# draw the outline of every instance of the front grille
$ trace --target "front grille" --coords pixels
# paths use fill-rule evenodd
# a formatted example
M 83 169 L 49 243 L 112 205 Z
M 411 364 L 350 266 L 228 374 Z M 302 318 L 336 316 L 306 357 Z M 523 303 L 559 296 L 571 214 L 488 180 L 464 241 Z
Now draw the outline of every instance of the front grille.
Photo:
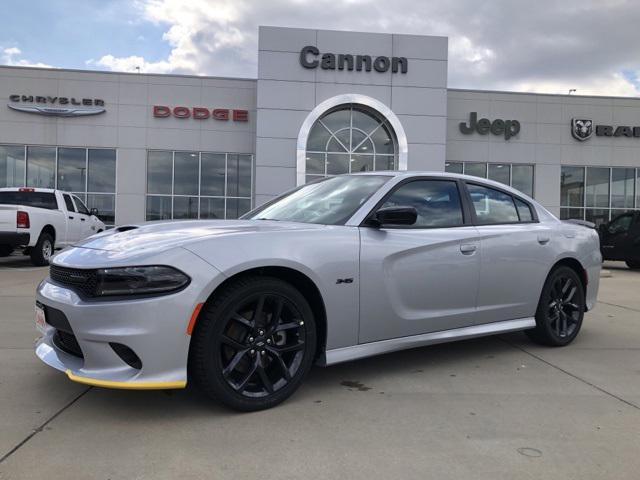
M 83 353 L 76 339 L 75 334 L 66 332 L 57 329 L 53 336 L 53 341 L 56 347 L 57 347 L 65 352 L 80 358 L 84 358 Z
M 68 268 L 55 265 L 50 265 L 50 278 L 55 282 L 68 287 L 81 295 L 91 297 L 95 295 L 95 293 L 97 282 L 96 270 L 78 269 Z

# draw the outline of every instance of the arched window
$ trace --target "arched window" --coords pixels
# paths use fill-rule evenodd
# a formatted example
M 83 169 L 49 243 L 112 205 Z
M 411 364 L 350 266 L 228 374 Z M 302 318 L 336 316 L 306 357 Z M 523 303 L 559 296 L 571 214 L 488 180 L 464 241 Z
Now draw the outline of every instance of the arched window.
M 398 168 L 398 152 L 396 135 L 388 121 L 373 109 L 357 104 L 343 104 L 328 111 L 316 121 L 309 132 L 306 148 L 306 180 L 310 181 L 320 177 L 349 173 L 379 170 L 394 170 Z

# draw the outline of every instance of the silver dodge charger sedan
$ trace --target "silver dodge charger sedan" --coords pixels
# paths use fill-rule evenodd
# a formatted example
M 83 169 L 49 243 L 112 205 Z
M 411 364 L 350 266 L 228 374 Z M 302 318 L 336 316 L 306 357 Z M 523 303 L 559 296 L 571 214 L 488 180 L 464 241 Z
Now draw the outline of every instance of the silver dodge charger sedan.
M 250 411 L 272 407 L 289 397 L 300 385 L 314 362 L 324 366 L 402 349 L 493 334 L 523 330 L 535 341 L 550 346 L 567 346 L 579 333 L 584 313 L 596 303 L 601 263 L 598 234 L 589 226 L 560 221 L 534 200 L 505 185 L 469 176 L 418 172 L 374 172 L 331 177 L 301 186 L 235 220 L 159 222 L 122 226 L 94 236 L 54 256 L 49 275 L 37 288 L 36 323 L 43 335 L 35 347 L 39 358 L 77 382 L 104 387 L 132 389 L 184 388 L 191 381 L 209 396 L 236 410 Z

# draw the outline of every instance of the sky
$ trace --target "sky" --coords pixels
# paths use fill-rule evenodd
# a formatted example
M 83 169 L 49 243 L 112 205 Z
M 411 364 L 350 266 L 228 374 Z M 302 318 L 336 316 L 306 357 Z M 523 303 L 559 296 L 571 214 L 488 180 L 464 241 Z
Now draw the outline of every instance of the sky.
M 564 0 L 155 0 L 0 0 L 4 19 L 0 35 L 0 64 L 115 71 L 169 73 L 257 78 L 258 25 L 449 36 L 449 87 L 460 88 L 563 93 L 575 88 L 578 95 L 640 96 L 640 0 Z

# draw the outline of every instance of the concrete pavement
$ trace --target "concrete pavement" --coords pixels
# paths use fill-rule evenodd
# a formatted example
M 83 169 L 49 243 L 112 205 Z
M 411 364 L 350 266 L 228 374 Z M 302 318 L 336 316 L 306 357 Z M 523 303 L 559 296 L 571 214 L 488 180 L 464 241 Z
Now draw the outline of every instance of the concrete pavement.
M 521 333 L 411 350 L 323 369 L 315 368 L 299 392 L 279 408 L 251 414 L 235 414 L 212 403 L 193 390 L 162 392 L 113 391 L 76 385 L 38 361 L 31 350 L 36 333 L 33 323 L 33 290 L 47 269 L 33 268 L 21 258 L 0 259 L 0 459 L 0 479 L 45 478 L 50 479 L 213 478 L 217 479 L 264 478 L 371 478 L 566 479 L 637 479 L 640 466 L 640 274 L 615 263 L 608 264 L 613 276 L 601 279 L 600 305 L 586 316 L 581 334 L 571 346 L 559 349 L 537 347 Z

